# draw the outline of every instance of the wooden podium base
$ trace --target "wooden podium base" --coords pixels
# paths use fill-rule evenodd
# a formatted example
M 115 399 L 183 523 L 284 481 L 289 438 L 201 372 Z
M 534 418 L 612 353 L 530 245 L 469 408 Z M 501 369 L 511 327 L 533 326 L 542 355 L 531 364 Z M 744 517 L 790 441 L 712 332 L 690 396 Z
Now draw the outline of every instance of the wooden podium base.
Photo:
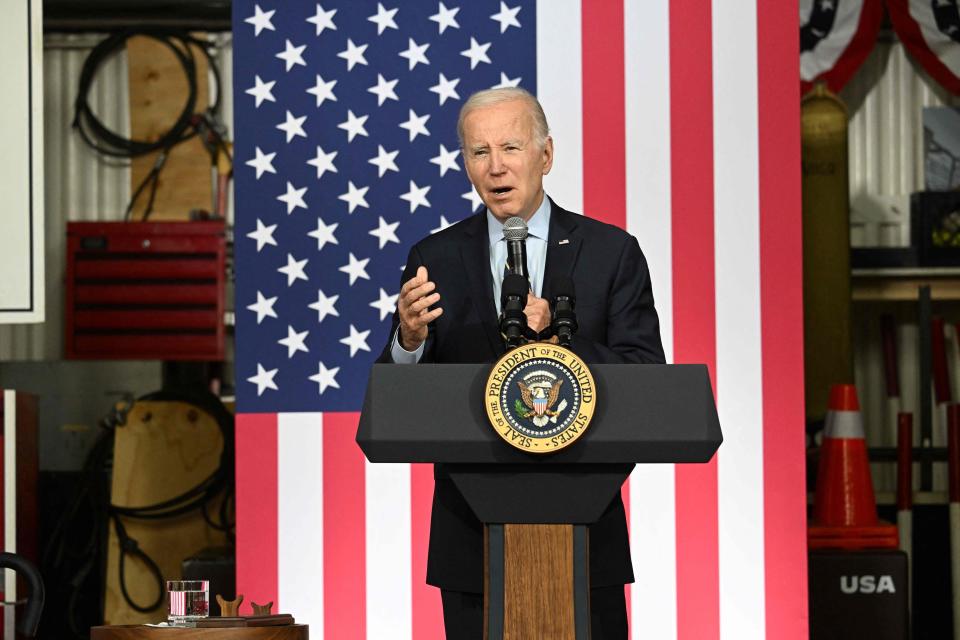
M 585 525 L 545 525 L 491 524 L 484 527 L 485 568 L 484 579 L 484 637 L 488 640 L 531 638 L 548 638 L 560 640 L 589 640 L 588 532 Z

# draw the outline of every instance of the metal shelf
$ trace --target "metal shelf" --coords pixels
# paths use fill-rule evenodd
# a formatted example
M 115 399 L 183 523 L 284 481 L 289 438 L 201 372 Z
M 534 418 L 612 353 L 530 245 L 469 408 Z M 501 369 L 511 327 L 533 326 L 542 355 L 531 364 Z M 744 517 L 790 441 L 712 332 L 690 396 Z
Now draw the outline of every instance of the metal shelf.
M 949 301 L 953 300 L 960 301 L 960 267 L 940 267 L 936 268 L 900 268 L 852 269 L 852 301 L 917 301 L 920 286 L 930 286 L 932 300 Z

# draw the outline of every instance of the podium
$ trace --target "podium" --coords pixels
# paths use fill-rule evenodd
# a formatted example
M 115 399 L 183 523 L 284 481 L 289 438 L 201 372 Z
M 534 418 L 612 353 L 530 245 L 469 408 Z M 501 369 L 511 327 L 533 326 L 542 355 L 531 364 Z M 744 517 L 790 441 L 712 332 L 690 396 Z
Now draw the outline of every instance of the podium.
M 529 454 L 508 445 L 492 428 L 484 410 L 484 392 L 491 364 L 377 364 L 372 367 L 356 440 L 370 462 L 444 463 L 457 488 L 484 527 L 484 638 L 543 637 L 583 640 L 590 638 L 588 524 L 596 522 L 637 463 L 701 463 L 709 461 L 723 440 L 707 368 L 703 365 L 591 365 L 598 403 L 589 429 L 573 444 L 553 454 Z

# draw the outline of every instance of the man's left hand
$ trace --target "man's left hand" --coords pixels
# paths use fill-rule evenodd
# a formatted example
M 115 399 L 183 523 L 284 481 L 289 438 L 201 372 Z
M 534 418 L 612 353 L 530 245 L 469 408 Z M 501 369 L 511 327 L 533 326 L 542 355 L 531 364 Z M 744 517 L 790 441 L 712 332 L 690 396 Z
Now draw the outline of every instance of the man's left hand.
M 531 291 L 528 295 L 524 312 L 527 318 L 528 327 L 537 332 L 542 331 L 551 325 L 552 318 L 547 300 L 534 295 Z

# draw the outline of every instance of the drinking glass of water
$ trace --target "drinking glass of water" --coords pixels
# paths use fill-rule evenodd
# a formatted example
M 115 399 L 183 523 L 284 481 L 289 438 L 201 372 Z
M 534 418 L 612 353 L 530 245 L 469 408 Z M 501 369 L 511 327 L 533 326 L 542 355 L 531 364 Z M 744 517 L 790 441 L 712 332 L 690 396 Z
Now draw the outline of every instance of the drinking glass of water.
M 172 625 L 188 625 L 209 616 L 209 580 L 171 580 L 166 582 L 168 594 L 168 622 Z

